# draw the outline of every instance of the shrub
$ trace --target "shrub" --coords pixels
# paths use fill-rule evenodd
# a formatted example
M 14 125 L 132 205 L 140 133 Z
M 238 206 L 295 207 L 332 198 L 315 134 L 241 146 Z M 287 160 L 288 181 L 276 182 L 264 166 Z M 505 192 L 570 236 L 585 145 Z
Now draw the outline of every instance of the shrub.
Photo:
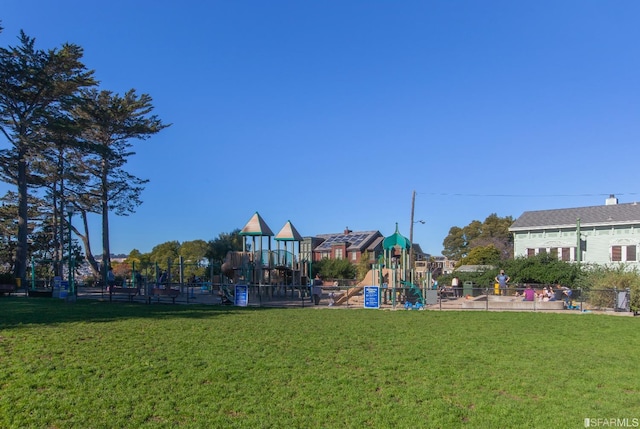
M 631 269 L 624 265 L 618 265 L 614 266 L 595 266 L 585 268 L 580 279 L 581 286 L 588 291 L 588 303 L 595 308 L 614 308 L 616 297 L 615 290 L 624 290 L 629 289 L 631 294 L 630 301 L 630 307 L 633 312 L 640 310 L 640 274 L 635 268 Z
M 314 273 L 320 273 L 323 279 L 354 279 L 356 276 L 356 268 L 348 259 L 321 259 L 323 260 L 313 263 L 313 269 Z

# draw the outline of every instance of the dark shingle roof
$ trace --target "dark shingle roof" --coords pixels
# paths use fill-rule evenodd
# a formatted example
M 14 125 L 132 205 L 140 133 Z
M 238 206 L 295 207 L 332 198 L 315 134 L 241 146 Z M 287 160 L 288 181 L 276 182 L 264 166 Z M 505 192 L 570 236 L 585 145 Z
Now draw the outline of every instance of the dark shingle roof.
M 367 249 L 369 251 L 374 251 L 380 244 L 384 239 L 384 238 L 381 234 L 378 238 L 377 236 L 374 241 L 370 243 Z
M 362 251 L 368 248 L 368 244 L 375 238 L 381 236 L 380 231 L 359 231 L 357 232 L 350 232 L 347 234 L 342 233 L 332 234 L 323 234 L 317 235 L 317 237 L 324 240 L 321 244 L 316 247 L 314 251 L 323 251 L 330 250 L 333 245 L 337 243 L 344 242 L 348 243 L 347 250 L 350 251 L 357 250 Z
M 575 227 L 579 217 L 581 226 L 610 225 L 636 223 L 640 223 L 640 204 L 635 203 L 606 205 L 585 207 L 524 212 L 512 225 L 510 231 L 545 228 Z

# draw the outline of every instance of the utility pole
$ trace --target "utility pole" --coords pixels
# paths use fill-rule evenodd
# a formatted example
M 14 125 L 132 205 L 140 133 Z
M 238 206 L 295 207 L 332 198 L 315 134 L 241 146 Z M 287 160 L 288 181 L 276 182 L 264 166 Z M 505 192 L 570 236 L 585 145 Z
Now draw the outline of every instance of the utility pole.
M 576 261 L 579 265 L 581 262 L 581 253 L 582 249 L 581 242 L 580 221 L 580 218 L 577 218 L 576 225 L 577 238 L 576 257 Z
M 413 244 L 413 234 L 414 220 L 415 198 L 416 193 L 414 189 L 412 196 L 411 210 L 410 227 L 410 235 L 409 239 L 410 243 L 409 256 L 409 275 L 411 283 L 413 283 Z

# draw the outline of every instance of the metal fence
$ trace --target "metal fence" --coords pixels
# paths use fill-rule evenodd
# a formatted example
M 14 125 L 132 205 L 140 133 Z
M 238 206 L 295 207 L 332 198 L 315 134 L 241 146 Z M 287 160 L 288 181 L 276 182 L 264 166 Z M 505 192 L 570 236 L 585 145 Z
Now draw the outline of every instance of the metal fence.
M 533 284 L 527 285 L 509 285 L 505 290 L 493 285 L 489 287 L 479 287 L 466 284 L 459 288 L 444 288 L 439 291 L 438 309 L 445 309 L 458 308 L 462 310 L 489 310 L 544 311 L 574 310 L 587 312 L 591 311 L 630 312 L 631 293 L 630 289 L 594 289 L 588 290 L 563 288 L 556 285 Z M 533 298 L 525 297 L 527 286 L 533 289 Z M 551 293 L 545 293 L 545 289 Z
M 525 285 L 510 285 L 505 291 L 498 288 L 465 284 L 458 288 L 443 287 L 437 290 L 414 287 L 379 287 L 378 308 L 387 309 L 472 310 L 556 311 L 568 310 L 581 311 L 630 312 L 631 290 L 614 288 L 588 290 L 574 289 L 569 297 L 556 285 L 531 285 L 536 294 L 533 300 L 524 300 Z M 238 305 L 234 284 L 213 284 L 209 282 L 165 284 L 161 286 L 145 282 L 138 288 L 125 285 L 111 290 L 102 286 L 89 287 L 78 284 L 77 296 L 73 297 L 42 285 L 47 293 L 32 294 L 24 287 L 16 291 L 16 295 L 37 296 L 71 299 L 92 299 L 154 303 L 225 305 Z M 365 308 L 364 288 L 351 285 L 339 285 L 323 286 L 320 301 L 316 306 L 313 299 L 310 286 L 270 285 L 244 285 L 244 301 L 239 305 L 253 307 L 310 307 Z M 553 290 L 553 298 L 540 296 L 545 287 Z

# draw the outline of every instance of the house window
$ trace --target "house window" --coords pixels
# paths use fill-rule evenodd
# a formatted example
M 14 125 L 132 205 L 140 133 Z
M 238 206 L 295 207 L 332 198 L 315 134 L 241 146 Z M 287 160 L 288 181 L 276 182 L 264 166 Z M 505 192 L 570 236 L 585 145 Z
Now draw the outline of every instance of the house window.
M 334 258 L 337 259 L 343 259 L 343 249 L 341 248 L 336 248 L 334 251 Z
M 353 251 L 352 253 L 351 251 L 351 260 L 353 261 L 357 261 L 357 252 Z
M 611 251 L 611 260 L 614 261 L 622 261 L 622 246 L 612 246 Z
M 556 259 L 558 258 L 558 248 L 551 248 L 550 251 L 550 255 Z
M 636 246 L 634 245 L 632 246 L 626 246 L 626 250 L 627 252 L 626 257 L 626 261 L 637 261 L 636 256 Z
M 538 250 L 538 254 L 547 253 L 547 249 L 545 248 L 539 248 Z
M 530 248 L 526 249 L 527 251 L 527 257 L 531 257 L 535 256 L 535 249 Z
M 570 261 L 571 249 L 569 248 L 562 248 L 561 251 L 561 260 L 564 261 Z

